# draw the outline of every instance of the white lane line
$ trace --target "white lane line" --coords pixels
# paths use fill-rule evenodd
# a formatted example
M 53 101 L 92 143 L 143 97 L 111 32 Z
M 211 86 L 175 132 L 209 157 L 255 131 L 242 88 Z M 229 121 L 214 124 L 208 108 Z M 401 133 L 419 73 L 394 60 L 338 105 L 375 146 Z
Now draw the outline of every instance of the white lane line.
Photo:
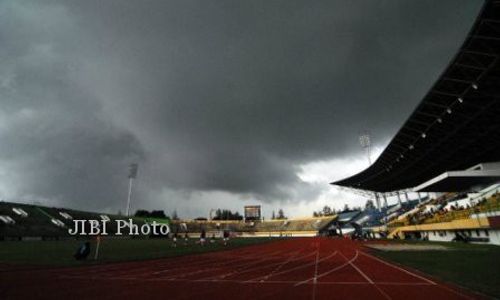
M 179 279 L 174 280 L 158 278 L 134 278 L 112 277 L 95 277 L 73 276 L 67 276 L 63 275 L 59 278 L 73 279 L 84 280 L 107 280 L 116 281 L 121 280 L 149 282 L 159 281 L 178 282 L 183 282 L 194 283 L 199 282 L 222 283 L 254 284 L 258 285 L 261 284 L 294 284 L 298 283 L 297 281 L 275 280 L 270 280 L 262 282 L 258 281 L 251 281 L 253 282 L 238 280 L 201 280 Z M 413 283 L 391 282 L 372 282 L 377 285 L 398 286 L 432 286 L 431 284 L 422 282 L 420 283 Z M 317 282 L 318 285 L 370 285 L 373 283 L 367 282 Z M 313 284 L 312 282 L 307 284 Z
M 233 258 L 223 263 L 220 262 L 223 257 L 213 258 L 208 261 L 200 261 L 182 266 L 182 265 L 171 268 L 153 272 L 149 271 L 141 273 L 137 273 L 137 270 L 131 270 L 133 271 L 128 273 L 125 271 L 120 272 L 117 274 L 112 274 L 107 276 L 112 277 L 120 277 L 125 279 L 130 278 L 135 278 L 143 276 L 152 275 L 157 275 L 170 272 L 174 272 L 178 274 L 175 276 L 184 275 L 188 275 L 192 274 L 201 273 L 200 268 L 204 268 L 208 267 L 208 269 L 203 269 L 203 271 L 208 270 L 219 268 L 229 264 L 238 262 L 243 261 L 247 262 L 257 257 L 259 257 L 262 255 L 256 255 L 252 256 L 249 256 L 244 259 L 240 258 Z M 188 273 L 177 273 L 178 272 L 182 272 L 182 270 L 189 270 L 195 268 L 199 270 Z M 275 253 L 279 253 L 279 251 L 274 251 L 269 254 L 275 255 Z M 145 271 L 148 269 L 144 269 L 141 271 Z
M 429 284 L 427 285 L 433 285 L 448 291 L 454 294 L 466 299 L 473 300 L 474 298 L 467 295 L 463 294 L 458 291 L 441 284 L 439 284 L 431 280 L 417 274 L 411 272 L 395 265 L 378 258 L 372 255 L 366 253 L 360 250 L 361 254 L 378 261 L 391 267 L 401 271 L 415 277 L 423 280 Z M 404 285 L 409 285 L 412 283 L 407 283 Z M 415 286 L 418 283 L 414 283 Z
M 151 272 L 151 266 L 144 266 L 144 267 L 131 270 L 125 270 L 114 275 L 124 275 L 129 276 L 133 275 L 138 276 L 143 276 L 152 274 L 156 275 L 168 272 L 172 272 L 182 270 L 193 268 L 197 268 L 216 263 L 216 262 L 220 261 L 220 258 L 212 257 L 211 258 L 201 259 L 198 262 L 198 259 L 189 263 L 183 264 L 182 262 L 175 264 L 155 266 L 154 265 L 154 269 L 161 269 L 158 271 Z
M 249 282 L 261 279 L 261 281 L 266 280 L 271 277 L 283 268 L 286 264 L 302 259 L 306 258 L 312 255 L 314 255 L 314 251 L 310 253 L 302 256 L 296 257 L 291 257 L 285 261 L 280 263 L 281 264 L 269 273 L 263 276 L 248 280 L 246 281 Z
M 414 277 L 418 278 L 427 282 L 434 285 L 436 285 L 438 284 L 426 278 L 397 266 L 387 262 L 374 256 L 373 256 L 362 251 L 360 251 L 360 253 L 366 256 L 384 264 L 391 267 L 408 274 Z
M 318 272 L 318 268 L 319 252 L 319 248 L 316 256 L 316 262 L 314 274 L 314 279 L 313 281 L 315 285 L 317 281 Z
M 351 263 L 356 260 L 358 256 L 358 252 L 356 250 L 356 253 L 354 257 L 350 260 L 341 265 L 334 268 L 326 272 L 319 274 L 316 278 L 317 279 L 321 278 L 330 274 L 334 272 L 343 268 Z M 309 278 L 309 279 L 299 282 L 294 286 L 298 286 L 304 284 L 305 284 L 313 280 L 314 278 Z
M 95 265 L 76 269 L 71 269 L 64 273 L 71 275 L 89 275 L 91 276 L 105 274 L 109 274 L 109 272 L 114 272 L 121 276 L 124 272 L 122 271 L 127 269 L 126 274 L 135 273 L 142 269 L 147 270 L 152 268 L 150 267 L 145 267 L 143 262 L 112 262 L 114 263 Z M 225 258 L 249 258 L 247 256 L 263 249 L 263 246 L 247 246 L 249 247 L 241 248 L 229 249 L 221 251 L 196 254 L 197 260 L 201 260 L 203 258 L 214 260 Z M 170 272 L 174 269 L 179 269 L 179 266 L 184 262 L 188 265 L 196 265 L 202 263 L 200 262 L 192 263 L 191 259 L 193 254 L 187 256 L 158 258 L 148 261 L 157 267 L 162 268 L 167 267 L 168 269 L 164 272 Z M 202 261 L 203 265 L 207 263 L 206 261 Z
M 306 248 L 303 248 L 296 253 L 296 255 L 290 257 L 286 260 L 280 264 L 270 272 L 263 277 L 266 279 L 273 274 L 277 272 L 284 266 L 290 262 L 310 256 L 311 253 L 300 257 L 295 257 Z
M 289 269 L 284 270 L 274 274 L 271 276 L 268 277 L 274 277 L 278 275 L 284 274 L 300 269 L 306 268 L 310 266 L 313 266 L 316 262 L 314 261 L 309 263 L 308 263 Z M 323 258 L 318 260 L 318 262 L 324 261 L 324 260 L 328 259 L 333 256 L 336 255 L 337 251 L 334 251 L 334 252 L 326 257 Z M 262 278 L 263 277 L 258 277 L 258 278 L 250 280 L 251 281 L 258 280 Z M 315 253 L 317 252 L 312 252 Z
M 180 269 L 191 268 L 196 267 L 196 268 L 208 266 L 219 266 L 221 265 L 220 261 L 225 257 L 222 256 L 218 256 L 220 257 L 216 257 L 212 258 L 209 262 L 203 261 L 199 262 L 196 264 L 192 264 L 186 267 L 180 266 L 176 268 L 171 269 L 167 269 L 155 272 L 152 273 L 155 275 L 175 271 Z M 236 262 L 244 260 L 251 260 L 253 259 L 262 257 L 262 255 L 273 255 L 283 252 L 281 251 L 274 251 L 270 253 L 264 253 L 244 256 L 228 257 L 231 258 L 222 265 L 225 265 L 234 262 Z
M 316 290 L 317 284 L 316 286 L 317 280 L 318 265 L 319 255 L 319 244 L 318 242 L 318 247 L 316 253 L 316 262 L 314 274 L 313 287 L 312 295 L 312 299 L 315 300 L 316 296 Z
M 203 280 L 208 279 L 223 279 L 230 276 L 234 275 L 238 275 L 256 270 L 268 268 L 277 265 L 281 265 L 284 263 L 282 262 L 275 262 L 277 263 L 265 264 L 261 264 L 258 266 L 252 268 L 248 268 L 238 269 L 219 275 L 212 276 L 205 278 L 201 279 Z M 297 255 L 300 251 L 293 253 L 289 255 L 289 258 L 285 261 L 287 261 L 291 258 L 292 258 Z M 275 258 L 269 258 L 269 257 L 264 260 L 272 260 Z M 262 260 L 258 260 L 257 262 L 262 262 Z
M 188 276 L 207 272 L 223 268 L 229 265 L 232 267 L 241 267 L 258 263 L 267 259 L 269 259 L 269 256 L 274 256 L 280 255 L 284 252 L 280 251 L 275 251 L 267 257 L 256 261 L 254 260 L 249 263 L 248 260 L 252 260 L 254 258 L 245 259 L 244 263 L 242 264 L 232 265 L 231 264 L 236 261 L 232 261 L 220 264 L 216 266 L 205 269 L 187 273 L 182 274 L 178 274 L 171 277 L 167 277 L 167 279 L 174 280 L 174 279 L 183 278 Z M 263 255 L 262 253 L 260 256 Z
M 94 274 L 112 272 L 118 270 L 118 271 L 129 270 L 138 270 L 146 268 L 151 268 L 151 266 L 147 266 L 145 267 L 143 262 L 116 262 L 105 265 L 101 265 L 89 266 L 81 270 L 75 270 L 80 274 Z M 186 255 L 182 257 L 174 258 L 170 257 L 155 259 L 148 262 L 155 264 L 158 267 L 169 267 L 173 266 L 180 264 L 184 261 L 188 264 L 190 262 Z M 216 259 L 220 252 L 214 252 L 212 253 L 202 253 L 197 256 L 197 260 L 200 260 L 204 258 L 209 259 Z
M 137 278 L 138 276 L 157 275 L 164 273 L 180 272 L 195 268 L 200 271 L 199 267 L 208 268 L 213 268 L 222 264 L 217 261 L 222 261 L 224 257 L 231 259 L 222 265 L 234 262 L 238 262 L 242 260 L 242 257 L 249 260 L 269 254 L 267 253 L 261 253 L 257 254 L 249 250 L 237 252 L 240 254 L 246 254 L 246 256 L 241 256 L 231 255 L 235 253 L 223 253 L 227 251 L 222 251 L 215 253 L 204 253 L 196 257 L 196 261 L 190 261 L 183 257 L 178 260 L 175 258 L 171 258 L 161 261 L 158 260 L 150 262 L 159 262 L 160 266 L 156 265 L 156 269 L 167 267 L 167 269 L 151 272 L 153 271 L 151 266 L 144 266 L 144 264 L 135 264 L 127 269 L 126 264 L 115 264 L 109 267 L 101 266 L 89 267 L 89 269 L 79 270 L 77 274 L 73 271 L 68 273 L 67 275 L 82 275 L 84 274 L 92 276 L 110 277 Z M 283 251 L 272 251 L 270 254 L 278 253 Z M 100 269 L 88 270 L 91 268 L 98 268 Z M 231 254 L 225 257 L 224 254 Z
M 136 273 L 143 270 L 151 270 L 151 266 L 144 266 L 143 263 L 118 262 L 107 265 L 100 265 L 90 266 L 77 270 L 70 270 L 69 275 L 76 272 L 80 275 L 87 274 L 94 275 L 114 273 L 113 275 Z M 176 269 L 192 266 L 210 263 L 202 259 L 207 259 L 215 261 L 219 259 L 219 257 L 223 251 L 219 252 L 198 254 L 197 258 L 198 262 L 189 261 L 186 256 L 177 258 L 169 258 L 169 257 L 151 260 L 150 263 L 156 263 L 155 266 L 161 268 L 169 268 L 166 272 Z M 230 256 L 234 256 L 231 253 Z M 182 264 L 184 260 L 185 264 Z
M 282 267 L 288 263 L 289 263 L 302 259 L 306 258 L 315 254 L 315 251 L 309 253 L 299 257 L 296 257 L 292 259 L 287 262 L 283 263 L 281 263 L 282 265 L 277 267 L 276 269 L 269 273 L 265 275 L 262 275 L 258 277 L 247 280 L 246 279 L 247 282 L 258 281 L 262 281 L 266 280 L 271 277 L 275 275 L 277 271 L 279 271 Z
M 275 260 L 277 256 L 281 256 L 282 253 L 278 253 L 280 254 L 264 257 L 257 260 L 252 260 L 251 262 L 241 265 L 236 266 L 234 269 L 226 273 L 211 276 L 199 279 L 200 280 L 210 280 L 223 279 L 232 275 L 244 273 L 251 271 L 260 269 L 275 265 L 280 263 L 281 262 L 269 264 L 261 264 L 266 261 L 270 261 Z M 254 265 L 259 265 L 255 267 L 251 267 Z
M 373 280 L 372 280 L 363 272 L 352 262 L 351 262 L 341 253 L 339 254 L 347 261 L 349 261 L 349 264 L 354 268 L 374 287 L 387 299 L 391 300 L 392 298 L 385 292 L 379 287 L 377 286 Z

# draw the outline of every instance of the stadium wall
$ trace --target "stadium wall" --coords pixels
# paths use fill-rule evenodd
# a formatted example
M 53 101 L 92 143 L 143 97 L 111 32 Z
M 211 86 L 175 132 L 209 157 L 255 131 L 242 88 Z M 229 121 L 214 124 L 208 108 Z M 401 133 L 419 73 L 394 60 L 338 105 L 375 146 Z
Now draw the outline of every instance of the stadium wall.
M 468 236 L 472 237 L 472 238 L 477 240 L 471 242 L 482 243 L 486 243 L 500 246 L 500 230 L 491 230 L 485 229 L 487 230 L 471 230 L 470 232 L 466 231 Z M 455 237 L 455 231 L 430 231 L 432 232 L 427 232 L 429 241 L 451 242 Z M 481 239 L 487 239 L 489 242 L 480 242 Z
M 428 224 L 405 226 L 395 228 L 389 236 L 391 238 L 404 238 L 407 236 L 419 235 L 426 238 L 430 241 L 451 242 L 456 238 L 456 233 L 458 232 L 472 239 L 473 242 L 487 243 L 491 244 L 500 245 L 500 228 L 498 228 L 489 222 L 493 219 L 490 217 L 481 217 L 477 218 L 474 218 L 455 220 L 448 222 Z

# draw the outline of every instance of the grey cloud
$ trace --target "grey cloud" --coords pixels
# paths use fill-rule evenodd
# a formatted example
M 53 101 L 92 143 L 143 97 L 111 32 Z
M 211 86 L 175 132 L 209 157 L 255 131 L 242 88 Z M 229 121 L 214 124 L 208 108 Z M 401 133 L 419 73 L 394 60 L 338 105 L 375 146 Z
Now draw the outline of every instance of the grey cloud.
M 364 1 L 360 2 L 306 1 L 57 1 L 31 2 L 5 1 L 0 3 L 0 91 L 1 113 L 6 116 L 5 127 L 0 133 L 2 141 L 0 156 L 22 180 L 18 192 L 64 199 L 71 206 L 116 209 L 122 203 L 127 163 L 140 162 L 138 195 L 146 207 L 160 200 L 154 197 L 163 188 L 186 191 L 225 191 L 242 195 L 253 195 L 265 201 L 302 199 L 317 196 L 317 187 L 301 181 L 296 174 L 300 165 L 311 161 L 358 155 L 357 135 L 361 130 L 369 129 L 379 145 L 393 135 L 456 51 L 480 7 L 481 1 Z

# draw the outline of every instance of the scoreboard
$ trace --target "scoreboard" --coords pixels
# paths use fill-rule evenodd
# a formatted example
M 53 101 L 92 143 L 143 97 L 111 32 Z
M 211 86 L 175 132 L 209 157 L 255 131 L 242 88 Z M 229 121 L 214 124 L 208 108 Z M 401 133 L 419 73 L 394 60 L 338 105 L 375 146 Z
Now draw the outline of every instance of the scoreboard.
M 252 206 L 245 206 L 244 208 L 244 212 L 245 220 L 260 220 L 261 218 L 261 206 L 259 205 L 254 205 Z

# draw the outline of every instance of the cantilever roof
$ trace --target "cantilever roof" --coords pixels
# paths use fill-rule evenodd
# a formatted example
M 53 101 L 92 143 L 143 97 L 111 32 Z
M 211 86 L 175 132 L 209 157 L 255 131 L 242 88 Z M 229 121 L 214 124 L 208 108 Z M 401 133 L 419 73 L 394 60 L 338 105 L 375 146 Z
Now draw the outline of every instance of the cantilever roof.
M 386 192 L 410 188 L 414 187 L 449 170 L 461 170 L 481 162 L 500 161 L 500 1 L 486 1 L 475 23 L 461 48 L 437 81 L 377 160 L 367 169 L 349 178 L 331 183 L 337 185 L 380 192 Z
M 500 170 L 466 170 L 464 171 L 454 171 L 446 172 L 414 188 L 414 191 L 423 192 L 442 192 L 463 191 L 475 186 L 482 186 L 494 183 L 500 181 Z

